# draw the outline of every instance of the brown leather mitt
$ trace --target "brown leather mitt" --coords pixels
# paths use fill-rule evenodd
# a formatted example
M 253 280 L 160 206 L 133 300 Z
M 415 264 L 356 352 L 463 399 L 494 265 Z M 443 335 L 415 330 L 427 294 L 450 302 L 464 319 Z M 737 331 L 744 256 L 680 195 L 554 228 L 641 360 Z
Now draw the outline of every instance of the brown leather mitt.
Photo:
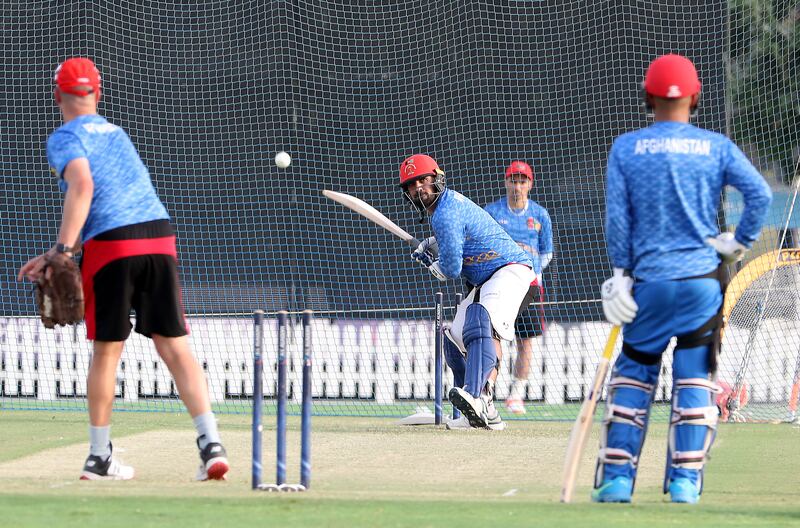
M 51 329 L 58 325 L 67 325 L 77 323 L 84 319 L 84 301 L 80 268 L 72 259 L 63 253 L 56 253 L 45 256 L 45 266 L 41 278 L 37 281 L 36 296 L 36 301 L 41 319 L 45 327 Z

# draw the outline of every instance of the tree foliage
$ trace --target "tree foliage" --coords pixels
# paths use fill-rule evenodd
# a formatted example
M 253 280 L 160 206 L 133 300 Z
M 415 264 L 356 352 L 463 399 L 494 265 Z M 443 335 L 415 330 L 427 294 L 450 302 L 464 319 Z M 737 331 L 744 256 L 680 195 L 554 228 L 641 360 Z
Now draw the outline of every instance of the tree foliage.
M 800 153 L 800 6 L 795 0 L 730 0 L 730 39 L 731 135 L 736 142 L 751 149 L 758 157 L 761 165 L 772 167 L 780 178 L 788 183 L 794 175 Z

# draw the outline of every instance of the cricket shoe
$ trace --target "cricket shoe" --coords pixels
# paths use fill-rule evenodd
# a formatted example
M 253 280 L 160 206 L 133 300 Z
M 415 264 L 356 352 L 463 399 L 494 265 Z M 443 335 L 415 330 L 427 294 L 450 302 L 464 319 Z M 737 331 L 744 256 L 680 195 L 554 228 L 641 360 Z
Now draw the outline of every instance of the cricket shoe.
M 449 421 L 446 425 L 447 430 L 468 430 L 477 429 L 471 426 L 467 418 L 463 414 L 459 418 Z M 506 423 L 500 419 L 499 422 L 493 423 L 490 420 L 488 427 L 489 430 L 504 430 L 506 427 Z
M 447 422 L 446 427 L 449 430 L 468 430 L 473 428 L 470 424 L 468 420 L 465 415 L 461 414 L 459 418 L 453 419 Z
M 80 480 L 129 480 L 134 478 L 135 472 L 133 467 L 125 465 L 121 462 L 113 457 L 113 455 L 104 460 L 101 456 L 89 455 L 84 465 L 80 478 Z
M 502 419 L 499 412 L 496 408 L 492 399 L 486 399 L 487 421 L 487 427 L 492 430 L 499 431 L 504 430 L 507 424 Z M 482 398 L 490 398 L 492 396 L 482 395 Z
M 449 393 L 449 398 L 451 402 L 467 419 L 472 427 L 479 428 L 488 428 L 488 421 L 486 404 L 486 400 L 482 397 L 474 398 L 467 392 L 463 389 L 458 387 L 453 387 Z
M 671 498 L 671 502 L 676 503 L 683 503 L 694 504 L 699 501 L 699 491 L 697 485 L 688 478 L 676 478 L 669 483 L 669 491 Z
M 216 480 L 225 480 L 229 468 L 229 464 L 224 447 L 219 443 L 211 442 L 206 445 L 206 447 L 200 450 L 200 455 L 201 461 L 196 478 L 197 481 Z M 199 446 L 199 438 L 198 440 L 198 448 Z
M 526 409 L 523 400 L 520 398 L 512 397 L 508 397 L 505 402 L 506 409 L 510 412 L 516 415 L 522 415 L 526 414 Z
M 591 497 L 593 502 L 612 503 L 627 503 L 631 502 L 633 486 L 633 481 L 627 477 L 621 476 L 613 479 L 604 481 L 602 485 L 593 491 Z

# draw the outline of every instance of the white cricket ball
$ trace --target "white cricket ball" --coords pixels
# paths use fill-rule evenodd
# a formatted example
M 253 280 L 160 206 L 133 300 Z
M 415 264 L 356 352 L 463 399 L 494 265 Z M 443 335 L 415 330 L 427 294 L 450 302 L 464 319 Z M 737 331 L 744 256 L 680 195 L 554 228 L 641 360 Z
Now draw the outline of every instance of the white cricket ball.
M 276 154 L 275 159 L 275 163 L 278 168 L 284 169 L 288 167 L 291 163 L 291 157 L 286 151 L 281 151 Z

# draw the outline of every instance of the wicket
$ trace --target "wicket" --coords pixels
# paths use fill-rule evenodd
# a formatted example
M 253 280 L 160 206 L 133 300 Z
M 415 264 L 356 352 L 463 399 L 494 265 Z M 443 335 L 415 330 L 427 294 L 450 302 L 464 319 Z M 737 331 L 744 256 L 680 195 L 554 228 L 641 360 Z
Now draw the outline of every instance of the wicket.
M 310 457 L 311 411 L 312 399 L 311 388 L 311 363 L 312 359 L 311 336 L 312 310 L 306 310 L 302 312 L 303 365 L 301 420 L 301 447 L 300 484 L 286 484 L 286 475 L 287 371 L 287 347 L 288 311 L 280 311 L 277 315 L 278 332 L 277 347 L 277 389 L 276 400 L 277 404 L 276 421 L 277 438 L 276 447 L 276 480 L 274 484 L 262 484 L 262 465 L 261 460 L 262 450 L 263 372 L 263 328 L 264 312 L 259 310 L 254 313 L 254 363 L 252 434 L 252 489 L 265 491 L 286 492 L 306 491 L 310 486 L 311 463 Z

